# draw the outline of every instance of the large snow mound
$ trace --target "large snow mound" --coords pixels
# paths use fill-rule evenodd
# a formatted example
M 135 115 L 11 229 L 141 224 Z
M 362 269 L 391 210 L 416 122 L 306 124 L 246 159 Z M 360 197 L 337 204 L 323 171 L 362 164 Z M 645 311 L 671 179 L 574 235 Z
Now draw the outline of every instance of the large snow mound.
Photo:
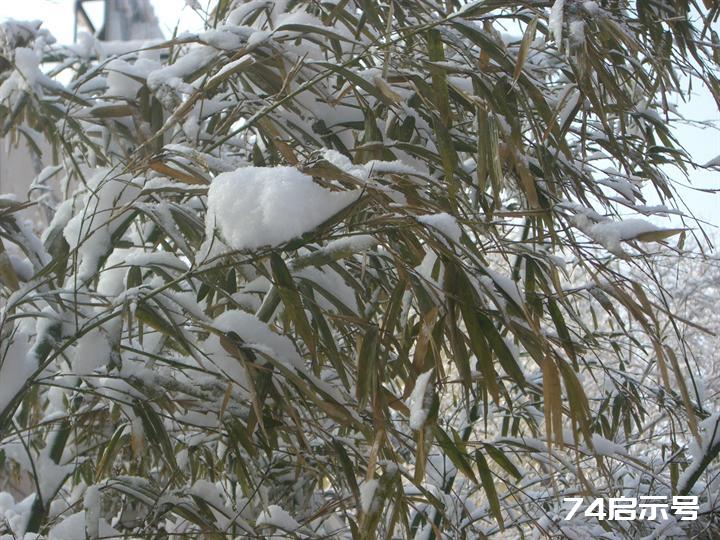
M 291 167 L 245 167 L 234 171 L 220 174 L 212 182 L 208 195 L 207 225 L 210 233 L 217 227 L 225 241 L 234 249 L 243 250 L 279 245 L 309 232 L 357 199 L 360 194 L 359 190 L 347 191 L 332 191 L 315 183 L 311 177 Z

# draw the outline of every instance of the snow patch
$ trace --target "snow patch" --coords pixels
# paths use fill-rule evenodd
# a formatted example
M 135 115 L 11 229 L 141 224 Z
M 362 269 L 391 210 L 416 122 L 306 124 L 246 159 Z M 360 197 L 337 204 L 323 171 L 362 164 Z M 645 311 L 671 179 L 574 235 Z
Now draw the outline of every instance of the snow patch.
M 278 528 L 287 531 L 293 531 L 299 528 L 300 524 L 286 511 L 278 505 L 270 505 L 267 509 L 261 512 L 256 519 L 256 526 L 266 525 Z
M 428 406 L 430 405 L 429 392 L 433 388 L 428 386 L 433 369 L 431 369 L 418 376 L 414 387 L 407 404 L 410 410 L 410 416 L 409 425 L 414 430 L 420 430 L 426 422 L 429 413 Z
M 217 226 L 228 245 L 237 250 L 254 249 L 265 246 L 276 246 L 298 237 L 312 230 L 341 210 L 354 202 L 360 195 L 360 191 L 330 191 L 315 183 L 312 178 L 291 167 L 245 167 L 232 172 L 220 174 L 214 180 L 209 190 L 207 220 L 208 238 L 212 237 L 212 230 Z
M 454 243 L 459 244 L 461 239 L 462 231 L 455 217 L 447 213 L 444 212 L 440 213 L 417 216 L 418 221 L 437 230 Z
M 584 215 L 575 215 L 573 219 L 574 223 L 581 231 L 613 253 L 622 253 L 621 242 L 632 240 L 642 235 L 651 232 L 663 230 L 650 222 L 642 219 L 629 219 L 616 221 L 610 220 L 604 220 L 598 223 L 593 223 Z
M 362 482 L 359 487 L 362 512 L 366 514 L 371 511 L 376 491 L 379 485 L 379 481 L 374 479 L 372 480 L 367 480 Z
M 555 0 L 551 9 L 548 22 L 548 30 L 555 41 L 558 48 L 561 48 L 562 33 L 564 12 L 564 0 Z

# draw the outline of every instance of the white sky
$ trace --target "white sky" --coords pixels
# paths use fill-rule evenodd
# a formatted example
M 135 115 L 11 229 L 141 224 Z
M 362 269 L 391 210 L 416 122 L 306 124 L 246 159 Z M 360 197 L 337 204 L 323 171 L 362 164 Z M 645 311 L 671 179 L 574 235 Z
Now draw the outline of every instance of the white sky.
M 73 0 L 0 0 L 0 21 L 9 18 L 24 20 L 41 19 L 44 25 L 59 41 L 68 43 L 72 41 L 74 20 L 73 13 Z M 697 162 L 703 164 L 720 155 L 720 131 L 706 127 L 682 126 L 677 131 L 679 139 Z M 187 4 L 185 0 L 151 0 L 162 29 L 167 35 L 171 34 L 177 24 L 181 30 L 198 30 L 201 24 L 201 19 Z M 701 192 L 688 188 L 682 188 L 679 193 L 691 211 L 700 219 L 720 228 L 720 194 Z M 680 105 L 680 111 L 691 120 L 720 120 L 720 114 L 714 101 L 708 92 L 702 88 L 694 88 L 694 95 L 689 104 Z M 707 189 L 720 189 L 720 171 L 691 170 L 690 181 L 693 187 Z M 646 194 L 649 204 L 657 204 L 657 199 L 649 190 Z M 206 7 L 211 0 L 200 0 L 199 4 Z M 92 17 L 92 2 L 86 4 Z M 676 180 L 684 182 L 680 174 Z M 97 9 L 102 9 L 97 1 Z

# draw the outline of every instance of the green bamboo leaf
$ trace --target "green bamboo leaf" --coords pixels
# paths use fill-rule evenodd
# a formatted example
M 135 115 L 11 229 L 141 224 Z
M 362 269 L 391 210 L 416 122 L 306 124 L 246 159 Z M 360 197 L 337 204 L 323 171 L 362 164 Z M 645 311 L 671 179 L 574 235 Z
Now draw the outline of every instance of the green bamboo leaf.
M 312 356 L 314 356 L 316 349 L 316 338 L 311 326 L 307 318 L 298 290 L 290 273 L 282 258 L 276 253 L 271 253 L 270 260 L 272 273 L 285 309 L 298 332 L 302 337 Z
M 471 347 L 477 359 L 477 364 L 489 392 L 495 401 L 499 402 L 499 388 L 496 379 L 496 374 L 486 336 L 479 316 L 474 308 L 465 302 L 459 302 L 460 308 L 470 342 Z
M 125 434 L 127 426 L 126 424 L 122 424 L 116 428 L 112 436 L 108 441 L 103 450 L 99 455 L 99 460 L 95 468 L 95 482 L 98 482 L 102 479 L 107 476 L 114 462 L 117 455 L 126 448 L 125 444 L 129 439 L 129 435 Z
M 482 447 L 492 459 L 507 472 L 518 480 L 522 480 L 522 475 L 515 465 L 509 459 L 502 450 L 491 444 L 487 444 Z
M 432 428 L 433 433 L 440 447 L 447 456 L 458 469 L 471 480 L 477 483 L 477 479 L 471 466 L 467 458 L 467 453 L 455 432 L 452 440 L 445 431 L 435 423 Z
M 157 446 L 161 452 L 162 457 L 174 470 L 178 470 L 174 449 L 168 433 L 161 419 L 151 404 L 138 401 L 133 404 L 133 410 L 137 416 L 141 419 L 146 438 L 150 442 Z
M 377 379 L 377 361 L 378 339 L 378 328 L 372 324 L 365 331 L 359 341 L 357 360 L 357 371 L 356 396 L 360 405 L 365 406 L 376 391 Z
M 504 530 L 504 523 L 499 499 L 496 491 L 492 474 L 485 459 L 480 450 L 475 451 L 475 459 L 482 484 L 484 490 L 492 513 L 496 520 L 501 530 Z
M 525 63 L 527 59 L 530 48 L 530 46 L 535 39 L 536 27 L 537 27 L 538 17 L 535 17 L 525 29 L 518 53 L 517 60 L 514 72 L 513 79 L 516 83 L 522 71 Z
M 488 317 L 478 313 L 478 319 L 481 330 L 487 338 L 501 365 L 505 371 L 521 389 L 526 386 L 526 382 L 524 374 L 513 353 Z

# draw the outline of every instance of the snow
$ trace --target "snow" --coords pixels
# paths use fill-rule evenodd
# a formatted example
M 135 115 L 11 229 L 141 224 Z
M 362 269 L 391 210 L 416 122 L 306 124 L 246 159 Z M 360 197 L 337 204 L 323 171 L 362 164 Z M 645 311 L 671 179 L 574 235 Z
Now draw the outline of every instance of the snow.
M 591 238 L 603 246 L 611 252 L 618 253 L 622 253 L 621 242 L 633 240 L 644 234 L 664 230 L 648 221 L 642 219 L 634 218 L 616 221 L 612 220 L 604 220 L 594 224 L 584 215 L 579 214 L 574 216 L 574 222 L 576 226 Z
M 227 20 L 229 24 L 234 25 L 243 24 L 246 17 L 259 9 L 267 7 L 274 3 L 269 0 L 252 0 L 235 7 L 228 15 Z
M 698 424 L 701 431 L 701 446 L 694 440 L 689 443 L 689 451 L 693 459 L 689 466 L 683 471 L 678 480 L 678 490 L 683 491 L 690 479 L 699 469 L 705 456 L 714 448 L 720 445 L 720 412 L 716 412 Z
M 225 507 L 225 502 L 216 484 L 204 479 L 197 479 L 189 490 L 190 494 L 200 497 L 216 508 L 220 509 Z
M 704 164 L 703 167 L 707 168 L 712 167 L 720 167 L 720 155 L 718 155 Z
M 75 469 L 75 463 L 59 464 L 54 462 L 50 455 L 51 447 L 44 447 L 36 458 L 34 466 L 37 473 L 38 486 L 40 489 L 40 495 L 43 501 L 50 501 L 68 477 Z
M 548 22 L 548 30 L 555 41 L 558 48 L 561 48 L 562 33 L 564 12 L 564 4 L 565 0 L 555 0 L 551 9 Z
M 24 533 L 35 497 L 34 493 L 20 501 L 16 502 L 11 494 L 0 490 L 0 523 L 7 524 L 10 530 L 13 534 L 12 538 L 22 538 Z
M 347 253 L 358 253 L 373 248 L 378 244 L 378 240 L 371 235 L 361 234 L 362 235 L 347 236 L 327 243 L 323 250 L 330 253 L 346 252 Z
M 100 518 L 100 494 L 99 487 L 95 485 L 88 487 L 84 495 L 83 504 L 85 511 L 85 529 L 89 538 L 96 538 L 99 536 Z
M 311 231 L 338 212 L 353 203 L 360 195 L 360 190 L 342 191 L 331 191 L 315 183 L 312 178 L 291 167 L 245 167 L 232 172 L 219 174 L 213 181 L 208 192 L 208 211 L 206 221 L 209 239 L 217 226 L 228 245 L 237 250 L 247 250 L 267 246 L 277 246 Z
M 83 280 L 96 271 L 101 260 L 107 253 L 110 248 L 112 235 L 119 226 L 121 221 L 118 217 L 125 212 L 124 205 L 132 200 L 140 191 L 140 186 L 134 183 L 127 176 L 109 177 L 107 169 L 98 169 L 88 182 L 88 190 L 84 193 L 79 211 L 68 221 L 63 230 L 63 235 L 71 249 L 77 249 L 80 260 L 77 271 L 78 279 Z
M 125 264 L 129 265 L 142 267 L 155 266 L 183 271 L 187 270 L 187 264 L 172 253 L 160 251 L 152 252 L 139 252 L 135 251 L 128 254 L 125 258 Z
M 600 455 L 609 456 L 619 455 L 624 456 L 628 455 L 624 447 L 599 435 L 596 433 L 592 435 L 592 442 L 596 453 Z M 565 437 L 569 440 L 572 440 L 572 434 L 570 437 Z
M 12 340 L 5 341 L 0 348 L 0 415 L 15 397 L 38 367 L 38 361 L 32 350 L 29 336 L 22 333 L 17 333 Z
M 363 513 L 367 514 L 371 511 L 376 492 L 379 485 L 379 481 L 375 479 L 363 481 L 359 486 L 361 506 Z
M 174 63 L 153 71 L 147 75 L 147 82 L 148 86 L 156 95 L 160 99 L 164 97 L 161 90 L 161 86 L 167 86 L 174 89 L 185 92 L 192 92 L 192 87 L 182 82 L 184 78 L 200 69 L 215 58 L 217 52 L 214 48 L 207 46 L 193 47 L 185 54 L 180 56 Z
M 41 30 L 42 21 L 37 19 L 33 20 L 19 20 L 9 19 L 0 24 L 0 43 L 4 47 L 11 49 L 28 42 L 40 34 L 47 31 Z
M 354 41 L 352 32 L 348 30 L 344 25 L 339 25 L 327 26 L 316 16 L 302 9 L 297 9 L 289 13 L 281 13 L 276 19 L 274 34 L 276 39 L 281 39 L 301 37 L 305 37 L 305 31 L 296 27 L 303 26 L 314 28 L 323 28 L 326 32 L 331 33 L 339 38 L 349 41 Z M 275 14 L 279 11 L 276 4 Z
M 569 32 L 570 40 L 573 45 L 580 45 L 584 42 L 585 38 L 585 24 L 583 20 L 574 20 L 569 25 Z
M 417 217 L 418 221 L 435 229 L 442 233 L 449 240 L 456 244 L 460 243 L 462 232 L 460 227 L 455 217 L 447 213 L 441 212 L 443 213 L 422 215 Z
M 85 526 L 86 522 L 86 511 L 83 510 L 68 516 L 50 530 L 48 536 L 48 540 L 81 540 L 87 538 Z M 98 530 L 99 536 L 94 538 L 104 538 L 123 537 L 122 533 L 115 529 L 104 519 L 100 518 L 98 522 Z
M 62 85 L 44 74 L 39 67 L 40 60 L 38 55 L 34 50 L 23 47 L 19 47 L 14 50 L 14 63 L 16 69 L 11 72 L 10 76 L 5 79 L 0 86 L 0 103 L 9 100 L 8 105 L 13 105 L 12 96 L 17 96 L 26 91 L 32 92 L 42 96 L 44 87 L 55 89 L 61 89 Z
M 97 288 L 98 292 L 110 298 L 119 298 L 125 291 L 126 279 L 128 268 L 125 264 L 125 260 L 129 250 L 120 248 L 115 248 L 106 259 L 104 267 L 100 273 Z
M 107 79 L 107 88 L 106 95 L 111 96 L 124 98 L 133 101 L 143 84 L 136 79 L 145 79 L 153 70 L 157 70 L 160 67 L 158 63 L 148 58 L 138 58 L 133 65 L 122 59 L 112 59 L 104 68 L 108 72 Z
M 4 453 L 4 458 L 13 462 L 19 466 L 18 472 L 23 476 L 29 474 L 34 476 L 34 481 L 39 489 L 38 495 L 45 505 L 52 501 L 59 489 L 75 468 L 76 463 L 64 464 L 57 464 L 50 456 L 51 446 L 49 445 L 37 451 L 29 448 L 16 439 L 5 438 L 0 446 L 0 450 Z M 0 491 L 0 524 L 4 513 L 8 508 L 3 508 L 4 503 L 8 503 L 9 499 L 3 500 L 3 495 Z M 51 442 L 60 429 L 54 426 L 48 433 Z M 23 528 L 25 523 L 19 523 Z
M 586 0 L 583 4 L 583 8 L 589 15 L 596 16 L 600 14 L 601 9 L 598 3 L 592 0 Z
M 322 156 L 329 162 L 345 172 L 362 180 L 369 180 L 373 175 L 392 174 L 397 174 L 421 176 L 427 174 L 427 170 L 424 171 L 419 168 L 419 161 L 411 165 L 399 160 L 392 161 L 372 160 L 364 164 L 355 164 L 350 161 L 348 157 L 335 150 L 325 149 Z
M 13 243 L 8 243 L 5 247 L 6 251 L 0 254 L 0 268 L 7 260 L 13 269 L 20 281 L 29 281 L 33 275 L 33 265 L 17 246 Z
M 254 31 L 252 28 L 230 25 L 223 25 L 215 29 L 206 31 L 200 34 L 200 40 L 218 49 L 233 51 L 239 48 L 248 41 Z
M 95 370 L 106 365 L 110 358 L 111 350 L 106 334 L 97 327 L 83 335 L 78 341 L 73 354 L 71 364 L 74 373 L 81 376 L 92 374 Z
M 294 531 L 300 528 L 300 524 L 286 511 L 278 505 L 269 505 L 266 510 L 262 511 L 258 516 L 256 520 L 256 526 L 260 526 L 265 525 L 275 527 L 289 532 Z
M 72 218 L 73 212 L 73 203 L 72 199 L 65 200 L 56 208 L 55 213 L 50 223 L 41 236 L 41 240 L 44 244 L 49 239 L 50 233 L 57 229 L 63 229 L 67 223 Z
M 635 183 L 619 176 L 613 175 L 606 178 L 597 179 L 597 183 L 611 188 L 622 195 L 628 202 L 633 203 L 635 202 L 637 197 L 642 195 L 640 189 Z
M 408 400 L 408 406 L 410 410 L 410 415 L 409 424 L 412 430 L 420 430 L 424 425 L 427 419 L 429 413 L 428 406 L 429 406 L 428 391 L 432 391 L 432 386 L 428 386 L 433 370 L 431 369 L 418 376 L 414 387 Z
M 233 300 L 243 307 L 250 311 L 255 312 L 260 308 L 262 302 L 262 298 L 271 286 L 271 282 L 264 276 L 261 276 L 247 283 L 243 286 L 242 290 L 232 295 Z
M 508 277 L 501 274 L 490 268 L 483 268 L 483 272 L 487 273 L 487 277 L 482 276 L 479 281 L 486 285 L 490 285 L 487 278 L 500 291 L 506 294 L 510 298 L 519 306 L 523 306 L 523 299 L 517 283 Z
M 437 281 L 433 277 L 433 270 L 438 259 L 437 254 L 433 251 L 428 251 L 419 265 L 415 269 L 418 275 L 422 277 L 426 281 L 434 286 L 438 289 L 441 289 L 441 284 L 443 280 L 444 267 L 440 266 L 440 268 Z
M 167 84 L 174 86 L 178 80 L 183 78 L 193 73 L 204 66 L 209 62 L 216 57 L 216 52 L 213 48 L 205 46 L 191 47 L 187 53 L 179 56 L 175 62 L 152 72 L 148 76 L 148 85 L 152 88 L 160 84 Z
M 225 332 L 234 332 L 248 346 L 253 346 L 263 351 L 268 352 L 277 359 L 288 365 L 288 367 L 303 368 L 303 362 L 296 350 L 291 340 L 272 331 L 269 326 L 258 319 L 254 315 L 238 310 L 228 310 L 214 320 L 213 325 L 216 329 Z M 237 359 L 231 357 L 231 362 L 235 365 L 239 365 Z
M 214 77 L 215 80 L 219 80 L 224 74 L 239 67 L 243 65 L 252 63 L 252 56 L 244 56 L 236 60 L 226 64 L 220 69 Z
M 321 269 L 313 267 L 306 268 L 294 273 L 295 276 L 308 280 L 317 285 L 315 298 L 320 308 L 327 311 L 339 312 L 334 302 L 335 299 L 352 312 L 358 314 L 359 312 L 354 289 L 345 282 L 341 275 L 329 266 Z
M 29 87 L 33 87 L 40 81 L 45 77 L 39 68 L 39 57 L 32 49 L 24 48 L 19 48 L 15 50 L 15 66 L 22 75 Z
M 418 175 L 423 174 L 418 169 L 399 160 L 392 161 L 372 160 L 364 164 L 364 168 L 367 173 L 368 177 L 372 174 L 403 174 Z
M 272 33 L 270 31 L 262 30 L 257 30 L 249 37 L 247 45 L 249 51 L 259 46 L 268 40 L 272 37 Z

